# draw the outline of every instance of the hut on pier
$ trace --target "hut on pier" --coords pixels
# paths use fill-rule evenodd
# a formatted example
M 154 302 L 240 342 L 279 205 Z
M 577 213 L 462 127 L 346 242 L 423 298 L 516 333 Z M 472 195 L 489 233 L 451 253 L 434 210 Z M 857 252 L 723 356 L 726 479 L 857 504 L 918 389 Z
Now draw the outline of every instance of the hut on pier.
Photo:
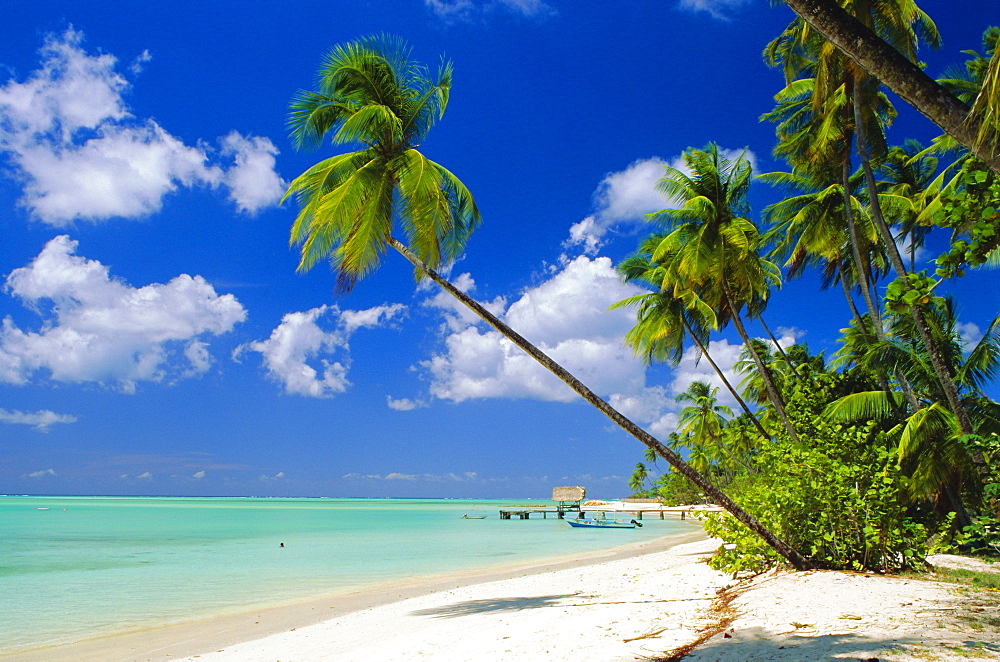
M 580 512 L 582 503 L 585 498 L 586 492 L 584 487 L 580 486 L 563 486 L 553 488 L 552 496 L 552 500 L 558 502 L 557 510 L 561 519 L 563 513 L 571 511 Z

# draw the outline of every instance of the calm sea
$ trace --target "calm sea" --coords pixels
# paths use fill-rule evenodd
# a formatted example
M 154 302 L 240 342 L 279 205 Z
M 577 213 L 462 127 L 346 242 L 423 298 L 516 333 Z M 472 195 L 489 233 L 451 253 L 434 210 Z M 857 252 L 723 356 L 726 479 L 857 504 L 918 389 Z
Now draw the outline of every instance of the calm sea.
M 593 531 L 573 528 L 558 519 L 499 520 L 498 511 L 502 506 L 552 503 L 541 501 L 354 499 L 38 497 L 3 496 L 0 505 L 0 652 L 36 643 L 64 641 L 140 627 L 308 599 L 391 580 L 599 550 L 690 531 L 690 525 L 674 520 L 646 520 L 642 529 Z M 488 515 L 486 519 L 462 519 L 464 513 Z

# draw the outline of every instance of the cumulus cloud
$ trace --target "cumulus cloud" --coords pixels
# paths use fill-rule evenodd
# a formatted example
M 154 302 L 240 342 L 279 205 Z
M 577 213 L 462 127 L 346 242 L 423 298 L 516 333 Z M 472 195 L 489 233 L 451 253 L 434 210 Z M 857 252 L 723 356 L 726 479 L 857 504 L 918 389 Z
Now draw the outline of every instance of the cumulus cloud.
M 279 201 L 283 183 L 273 171 L 276 149 L 267 138 L 245 137 L 233 132 L 221 140 L 221 149 L 216 153 L 201 141 L 195 146 L 186 145 L 150 118 L 135 118 L 123 97 L 131 86 L 117 69 L 117 59 L 109 54 L 89 54 L 82 48 L 83 34 L 70 29 L 61 35 L 48 37 L 40 51 L 40 66 L 22 81 L 12 79 L 0 88 L 0 153 L 6 154 L 24 188 L 20 202 L 38 220 L 62 228 L 78 220 L 97 221 L 115 217 L 138 218 L 160 210 L 164 196 L 182 187 L 228 187 L 230 198 L 241 211 L 252 212 Z M 133 73 L 151 58 L 145 51 L 131 67 Z M 231 160 L 227 168 L 210 162 L 222 156 Z
M 347 375 L 349 364 L 349 339 L 359 328 L 373 328 L 387 325 L 405 309 L 402 304 L 388 304 L 359 311 L 342 311 L 336 306 L 323 306 L 306 311 L 286 314 L 267 340 L 257 341 L 240 346 L 234 353 L 236 360 L 246 351 L 260 353 L 269 377 L 283 385 L 286 393 L 322 398 L 344 392 L 350 384 Z
M 542 0 L 424 0 L 425 5 L 430 11 L 443 20 L 448 23 L 473 21 L 484 16 L 496 11 L 504 11 L 528 17 L 537 17 L 553 15 L 555 11 L 551 6 Z
M 205 471 L 201 470 L 203 471 L 198 471 L 193 474 L 191 478 L 198 480 L 203 479 L 205 476 Z
M 704 11 L 716 19 L 727 20 L 731 19 L 731 12 L 750 2 L 750 0 L 680 0 L 679 6 L 683 9 L 695 12 Z
M 30 425 L 35 429 L 41 432 L 48 432 L 51 426 L 55 424 L 67 424 L 77 422 L 77 417 L 66 414 L 58 414 L 48 410 L 41 410 L 34 412 L 23 412 L 16 410 L 9 410 L 0 408 L 0 422 L 14 424 Z
M 166 284 L 152 284 L 137 288 L 111 276 L 108 267 L 74 254 L 79 243 L 64 235 L 51 239 L 30 265 L 11 271 L 4 289 L 43 317 L 38 331 L 22 330 L 8 316 L 0 328 L 0 382 L 23 384 L 38 370 L 46 370 L 55 381 L 115 383 L 125 392 L 133 392 L 138 381 L 160 381 L 173 373 L 180 377 L 204 373 L 210 362 L 202 336 L 224 334 L 246 318 L 246 311 L 233 295 L 217 295 L 212 286 L 199 276 L 179 275 Z
M 152 479 L 153 475 L 151 472 L 147 471 L 136 476 L 137 479 L 148 480 Z
M 49 469 L 32 472 L 27 474 L 26 477 L 33 478 L 40 478 L 48 476 L 53 476 L 57 475 L 53 469 L 49 468 Z
M 505 311 L 503 317 L 509 325 L 600 393 L 631 392 L 644 382 L 644 367 L 623 344 L 623 336 L 633 323 L 632 313 L 626 310 L 606 311 L 610 304 L 642 291 L 634 286 L 621 283 L 609 259 L 605 257 L 593 259 L 582 256 L 570 262 L 551 279 L 527 291 Z M 431 394 L 438 398 L 455 402 L 487 397 L 528 398 L 569 402 L 577 396 L 559 380 L 495 331 L 471 324 L 463 329 L 451 331 L 445 340 L 445 352 L 421 364 L 431 377 Z
M 548 280 L 527 290 L 498 316 L 624 414 L 661 439 L 676 428 L 680 406 L 674 398 L 696 380 L 720 387 L 720 402 L 735 406 L 735 401 L 709 363 L 691 346 L 665 385 L 648 384 L 646 367 L 624 343 L 624 336 L 635 322 L 632 310 L 607 310 L 611 304 L 644 291 L 632 285 L 621 283 L 608 257 L 579 256 L 568 262 Z M 430 381 L 430 396 L 456 403 L 484 398 L 519 398 L 572 403 L 580 398 L 572 390 L 494 330 L 473 320 L 460 325 L 449 306 L 440 311 L 451 319 L 444 327 L 443 350 L 420 364 Z M 733 370 L 743 347 L 723 339 L 709 342 L 709 351 L 732 385 L 737 385 L 742 377 Z M 786 348 L 803 334 L 796 329 L 779 329 L 779 343 Z
M 979 326 L 973 322 L 960 322 L 956 324 L 956 329 L 960 335 L 960 341 L 965 351 L 970 351 L 980 342 L 983 337 L 983 333 Z
M 222 139 L 222 154 L 234 158 L 234 165 L 225 172 L 222 180 L 230 189 L 229 199 L 234 202 L 241 212 L 253 213 L 272 205 L 281 198 L 288 185 L 275 172 L 277 149 L 267 137 L 245 137 L 234 131 Z

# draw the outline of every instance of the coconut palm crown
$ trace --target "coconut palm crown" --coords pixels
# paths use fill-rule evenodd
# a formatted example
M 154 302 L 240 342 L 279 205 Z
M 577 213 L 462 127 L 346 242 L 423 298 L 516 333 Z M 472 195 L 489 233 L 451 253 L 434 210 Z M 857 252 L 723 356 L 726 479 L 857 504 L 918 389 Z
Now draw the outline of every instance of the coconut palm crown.
M 321 62 L 314 91 L 300 91 L 292 101 L 288 124 L 296 148 L 319 146 L 327 136 L 334 145 L 359 145 L 360 149 L 330 157 L 313 166 L 291 182 L 285 197 L 297 196 L 302 208 L 291 230 L 291 244 L 301 246 L 300 271 L 309 270 L 320 258 L 329 257 L 340 291 L 350 291 L 356 281 L 377 268 L 392 237 L 394 221 L 401 226 L 410 249 L 431 269 L 459 257 L 470 234 L 480 222 L 480 214 L 469 191 L 453 173 L 424 156 L 417 148 L 447 107 L 452 77 L 452 63 L 443 60 L 434 80 L 425 67 L 411 59 L 409 47 L 397 37 L 368 37 L 334 47 Z

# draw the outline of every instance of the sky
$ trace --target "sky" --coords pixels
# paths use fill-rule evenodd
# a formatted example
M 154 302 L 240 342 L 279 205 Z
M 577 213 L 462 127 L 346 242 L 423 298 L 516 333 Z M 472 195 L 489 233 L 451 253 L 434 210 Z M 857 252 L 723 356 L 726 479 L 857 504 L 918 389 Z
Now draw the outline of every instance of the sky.
M 297 152 L 286 135 L 287 106 L 297 90 L 310 88 L 322 56 L 336 44 L 372 34 L 396 34 L 411 44 L 413 57 L 435 68 L 443 55 L 455 63 L 450 107 L 420 149 L 464 180 L 483 214 L 483 224 L 447 275 L 646 429 L 661 437 L 674 430 L 680 405 L 674 400 L 694 379 L 713 380 L 709 365 L 689 353 L 677 368 L 643 365 L 622 342 L 635 314 L 607 307 L 642 290 L 620 282 L 614 269 L 653 228 L 644 216 L 667 205 L 653 184 L 686 148 L 715 143 L 734 154 L 745 150 L 758 173 L 784 169 L 771 155 L 774 126 L 758 122 L 782 84 L 780 73 L 766 68 L 759 53 L 794 16 L 787 7 L 760 0 L 643 0 L 596 2 L 525 0 L 372 0 L 308 2 L 81 2 L 38 0 L 6 9 L 0 36 L 0 494 L 39 494 L 547 498 L 557 485 L 583 485 L 594 498 L 628 496 L 627 480 L 645 448 L 436 289 L 414 281 L 412 268 L 396 254 L 344 296 L 325 264 L 299 274 L 297 249 L 287 242 L 297 204 L 280 201 L 288 181 L 338 147 Z M 764 317 L 783 339 L 831 354 L 849 313 L 842 296 L 807 276 L 776 291 Z M 996 0 L 922 1 L 944 37 L 941 51 L 920 51 L 931 76 L 964 59 L 963 50 L 980 48 L 983 28 L 1000 22 Z M 995 274 L 979 272 L 947 287 L 958 297 L 963 327 L 973 341 L 999 311 Z M 899 114 L 889 140 L 932 139 L 937 128 L 894 98 Z M 710 350 L 721 364 L 731 367 L 740 350 L 729 329 L 715 335 Z M 756 182 L 750 195 L 754 218 L 782 193 Z M 936 239 L 921 259 L 933 259 Z

